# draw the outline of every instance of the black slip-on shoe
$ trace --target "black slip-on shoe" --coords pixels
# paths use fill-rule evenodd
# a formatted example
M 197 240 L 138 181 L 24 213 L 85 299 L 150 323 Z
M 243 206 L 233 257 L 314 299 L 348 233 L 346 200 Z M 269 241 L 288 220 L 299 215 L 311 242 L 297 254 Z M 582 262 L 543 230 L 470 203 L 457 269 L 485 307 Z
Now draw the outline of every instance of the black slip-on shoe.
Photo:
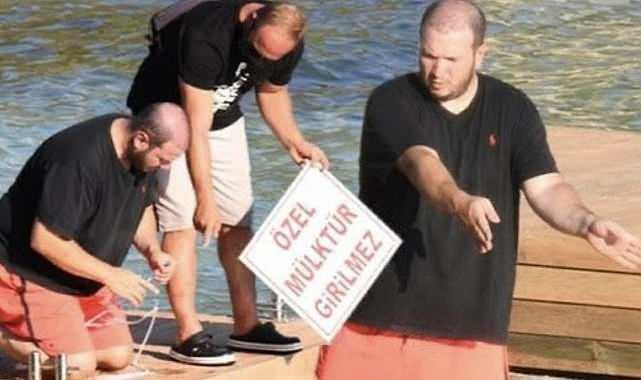
M 246 334 L 240 335 L 230 335 L 227 346 L 234 350 L 242 350 L 263 352 L 270 353 L 290 353 L 302 350 L 301 340 L 297 337 L 288 337 L 281 334 L 277 331 L 273 323 L 270 322 L 266 323 L 260 323 Z
M 193 335 L 181 343 L 177 345 L 172 346 L 169 352 L 170 357 L 177 361 L 185 363 L 203 365 L 228 365 L 235 362 L 234 354 L 226 348 L 221 346 L 215 345 L 213 341 L 213 336 L 205 331 L 201 331 Z

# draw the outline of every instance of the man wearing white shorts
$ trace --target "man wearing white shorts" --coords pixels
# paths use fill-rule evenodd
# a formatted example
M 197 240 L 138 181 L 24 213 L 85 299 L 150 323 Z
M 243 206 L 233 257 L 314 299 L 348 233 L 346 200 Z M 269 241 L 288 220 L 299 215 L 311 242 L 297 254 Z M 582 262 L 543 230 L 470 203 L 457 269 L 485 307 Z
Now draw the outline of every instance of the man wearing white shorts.
M 221 224 L 229 226 L 240 226 L 250 228 L 253 200 L 251 178 L 251 171 L 245 127 L 245 119 L 241 118 L 226 128 L 209 132 L 208 140 L 210 151 L 216 153 L 211 160 L 211 174 L 214 194 L 220 216 Z M 197 202 L 185 155 L 172 164 L 169 170 L 158 171 L 158 177 L 160 189 L 160 198 L 156 206 L 160 231 L 168 232 L 194 228 L 193 218 Z
M 181 104 L 187 113 L 192 131 L 192 140 L 185 159 L 178 162 L 160 178 L 166 187 L 157 206 L 159 226 L 163 234 L 163 249 L 175 255 L 177 263 L 176 274 L 168 285 L 168 294 L 178 325 L 178 335 L 169 355 L 176 360 L 199 364 L 227 364 L 234 361 L 233 354 L 212 342 L 212 335 L 203 330 L 195 309 L 196 271 L 196 231 L 202 232 L 207 244 L 211 236 L 217 238 L 219 258 L 225 271 L 230 291 L 234 321 L 233 332 L 227 344 L 228 348 L 274 352 L 293 352 L 302 348 L 299 338 L 280 335 L 271 323 L 260 323 L 257 317 L 255 279 L 252 273 L 238 261 L 238 256 L 251 238 L 250 228 L 252 204 L 250 169 L 244 120 L 239 104 L 242 95 L 254 87 L 257 104 L 266 123 L 296 163 L 308 159 L 327 168 L 328 162 L 322 150 L 307 141 L 300 132 L 294 117 L 287 85 L 303 51 L 303 36 L 306 26 L 305 17 L 297 6 L 260 0 L 203 1 L 185 12 L 185 6 L 194 2 L 182 1 L 155 16 L 149 54 L 140 67 L 129 94 L 127 104 L 135 114 L 147 104 L 163 100 Z

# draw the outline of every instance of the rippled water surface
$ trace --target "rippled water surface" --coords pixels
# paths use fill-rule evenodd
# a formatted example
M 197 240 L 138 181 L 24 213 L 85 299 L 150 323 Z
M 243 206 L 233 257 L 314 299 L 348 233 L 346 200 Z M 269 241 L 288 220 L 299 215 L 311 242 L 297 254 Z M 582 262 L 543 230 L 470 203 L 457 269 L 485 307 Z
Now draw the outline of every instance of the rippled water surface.
M 124 103 L 130 81 L 146 51 L 144 38 L 149 14 L 170 2 L 146 0 L 95 0 L 90 2 L 45 0 L 20 1 L 2 0 L 0 6 L 0 190 L 4 192 L 35 147 L 53 132 L 94 115 L 126 109 Z M 641 130 L 641 0 L 540 0 L 536 1 L 482 0 L 489 21 L 489 56 L 483 71 L 523 88 L 536 102 L 548 126 L 568 126 Z M 298 1 L 306 10 L 310 20 L 310 29 L 305 56 L 291 85 L 298 119 L 307 136 L 321 145 L 333 160 L 333 173 L 351 189 L 356 190 L 356 163 L 363 106 L 371 89 L 382 81 L 415 68 L 416 27 L 426 1 L 346 0 Z M 297 171 L 260 121 L 249 95 L 246 100 L 257 207 L 255 223 L 259 225 Z M 213 250 L 204 250 L 200 256 L 199 308 L 201 312 L 214 313 L 229 311 L 225 280 Z M 137 254 L 131 254 L 126 265 L 144 274 L 145 266 Z M 264 300 L 269 294 L 261 285 L 259 297 Z

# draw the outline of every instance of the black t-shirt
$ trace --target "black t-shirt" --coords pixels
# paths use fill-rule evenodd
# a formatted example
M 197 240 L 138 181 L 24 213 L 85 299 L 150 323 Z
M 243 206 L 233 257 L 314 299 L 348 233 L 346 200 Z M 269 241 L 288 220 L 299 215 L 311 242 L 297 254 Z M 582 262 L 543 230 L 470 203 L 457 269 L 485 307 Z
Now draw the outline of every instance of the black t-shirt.
M 123 115 L 107 115 L 83 122 L 61 131 L 44 142 L 28 160 L 13 184 L 0 200 L 0 263 L 27 279 L 57 291 L 69 294 L 84 295 L 92 294 L 103 285 L 74 275 L 59 269 L 41 255 L 30 248 L 31 231 L 35 217 L 60 237 L 74 241 L 96 258 L 115 266 L 121 265 L 130 247 L 144 209 L 154 201 L 157 193 L 154 176 L 126 169 L 117 156 L 110 132 L 112 122 Z
M 303 53 L 303 41 L 299 43 L 294 50 L 276 62 L 262 63 L 253 59 L 248 59 L 248 55 L 247 27 L 238 21 L 240 8 L 249 0 L 222 0 L 204 2 L 170 23 L 161 32 L 160 45 L 151 45 L 149 54 L 141 65 L 130 90 L 127 105 L 135 113 L 151 103 L 165 101 L 181 104 L 177 83 L 178 77 L 191 86 L 215 92 L 213 129 L 221 129 L 238 120 L 242 115 L 239 105 L 240 97 L 257 84 L 266 81 L 276 85 L 286 85 L 290 80 L 293 72 Z
M 372 93 L 367 105 L 362 136 L 360 163 L 360 198 L 404 240 L 401 246 L 351 317 L 353 321 L 410 334 L 415 333 L 436 337 L 505 343 L 506 339 L 514 285 L 517 254 L 519 203 L 519 186 L 527 179 L 557 170 L 548 146 L 544 126 L 534 105 L 524 93 L 496 79 L 480 74 L 477 94 L 468 108 L 458 115 L 451 114 L 432 98 L 416 74 L 408 74 L 383 84 Z M 422 145 L 435 149 L 458 185 L 468 193 L 489 198 L 499 214 L 502 223 L 493 226 L 494 250 L 487 254 L 480 254 L 471 236 L 456 218 L 439 211 L 421 197 L 405 176 L 396 167 L 398 159 L 408 147 Z

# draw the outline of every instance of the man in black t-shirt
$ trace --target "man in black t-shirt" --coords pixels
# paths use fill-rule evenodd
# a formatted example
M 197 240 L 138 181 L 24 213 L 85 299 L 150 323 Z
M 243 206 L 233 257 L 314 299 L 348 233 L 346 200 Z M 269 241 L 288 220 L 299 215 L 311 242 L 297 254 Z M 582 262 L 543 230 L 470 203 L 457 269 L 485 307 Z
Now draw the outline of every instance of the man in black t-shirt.
M 186 115 L 180 107 L 170 103 L 150 105 L 134 118 L 123 115 L 111 114 L 88 120 L 61 131 L 45 141 L 29 159 L 10 188 L 0 199 L 0 348 L 15 359 L 26 362 L 31 352 L 40 351 L 45 361 L 61 352 L 67 354 L 70 367 L 75 367 L 72 378 L 93 377 L 97 368 L 109 371 L 126 367 L 131 359 L 132 341 L 124 313 L 116 301 L 117 296 L 137 306 L 141 304 L 147 291 L 159 292 L 153 284 L 128 270 L 120 267 L 132 243 L 146 258 L 157 282 L 166 283 L 172 275 L 175 265 L 172 256 L 162 251 L 156 239 L 156 226 L 153 204 L 157 195 L 155 178 L 151 173 L 167 165 L 185 152 L 190 138 Z
M 505 348 L 514 283 L 517 252 L 520 190 L 538 215 L 556 229 L 588 240 L 596 250 L 621 264 L 637 270 L 641 268 L 641 242 L 616 224 L 595 215 L 583 204 L 575 191 L 559 174 L 546 140 L 545 128 L 534 105 L 523 92 L 494 78 L 477 73 L 486 51 L 484 41 L 485 19 L 481 10 L 469 0 L 434 1 L 425 11 L 420 30 L 419 71 L 388 81 L 373 91 L 367 104 L 362 135 L 360 163 L 360 198 L 403 239 L 403 243 L 331 345 L 325 348 L 317 369 L 321 379 L 409 379 L 488 380 L 507 379 L 507 353 Z
M 165 249 L 175 255 L 178 263 L 177 274 L 169 283 L 168 292 L 178 325 L 177 343 L 170 351 L 171 358 L 189 363 L 206 364 L 224 364 L 216 357 L 224 352 L 213 343 L 211 335 L 203 330 L 195 310 L 196 270 L 195 242 L 197 230 L 203 233 L 206 246 L 212 235 L 218 239 L 218 254 L 228 280 L 234 320 L 233 332 L 228 342 L 230 348 L 283 352 L 297 351 L 301 348 L 299 338 L 281 336 L 270 323 L 260 324 L 257 317 L 254 275 L 238 261 L 238 256 L 250 239 L 251 214 L 253 201 L 249 158 L 244 120 L 239 104 L 241 95 L 255 88 L 257 104 L 265 121 L 296 163 L 308 159 L 327 167 L 328 163 L 324 153 L 304 138 L 296 124 L 287 87 L 294 69 L 302 56 L 305 19 L 300 9 L 292 5 L 262 1 L 222 0 L 202 2 L 185 13 L 179 13 L 187 3 L 182 2 L 159 13 L 152 20 L 158 29 L 152 38 L 149 54 L 141 65 L 132 85 L 127 103 L 134 113 L 152 101 L 170 101 L 182 105 L 188 115 L 193 135 L 186 159 L 175 162 L 169 171 L 160 172 L 160 198 L 156 208 Z

